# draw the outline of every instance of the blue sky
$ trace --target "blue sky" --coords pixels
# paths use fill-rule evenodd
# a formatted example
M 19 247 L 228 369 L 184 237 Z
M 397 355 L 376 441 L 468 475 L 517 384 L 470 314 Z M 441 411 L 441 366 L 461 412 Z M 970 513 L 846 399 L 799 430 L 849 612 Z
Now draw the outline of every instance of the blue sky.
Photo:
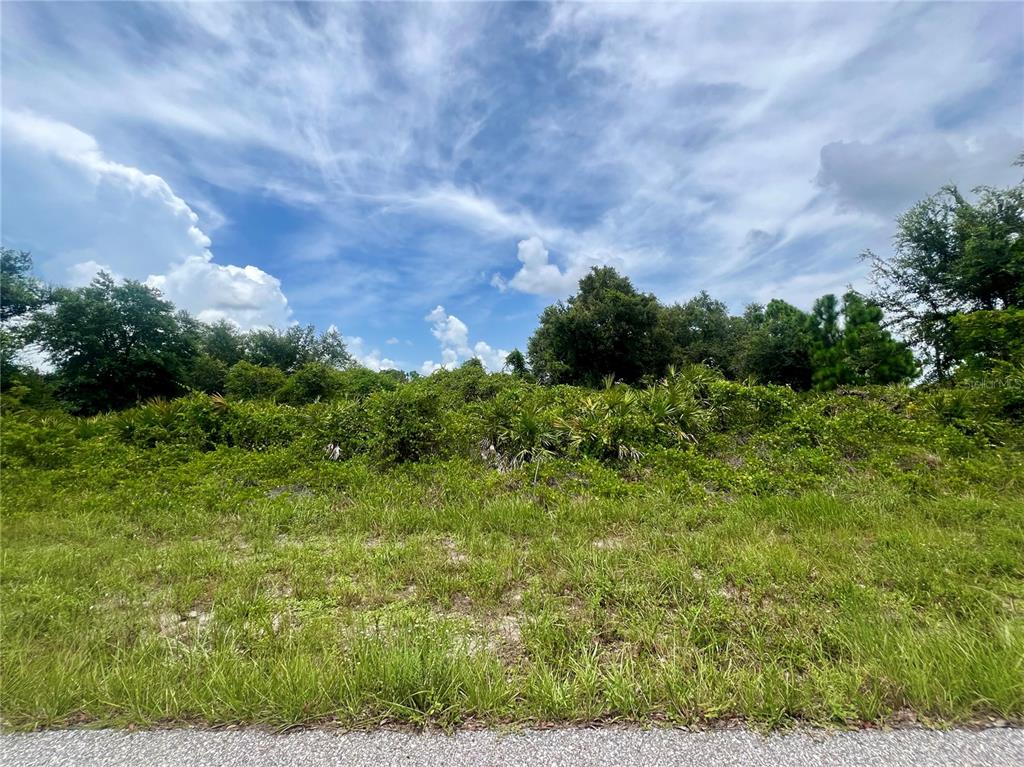
M 32 250 L 40 273 L 53 283 L 84 284 L 100 268 L 158 286 L 176 303 L 205 319 L 228 317 L 244 327 L 297 322 L 338 327 L 364 364 L 425 371 L 478 356 L 493 369 L 507 350 L 523 346 L 544 306 L 571 293 L 577 279 L 593 264 L 612 264 L 669 303 L 706 289 L 738 311 L 747 303 L 780 296 L 806 308 L 821 293 L 866 285 L 860 251 L 887 248 L 899 212 L 941 185 L 1011 184 L 1021 173 L 1010 165 L 1024 147 L 1024 6 L 1017 4 L 381 4 L 2 4 L 2 229 L 4 245 Z

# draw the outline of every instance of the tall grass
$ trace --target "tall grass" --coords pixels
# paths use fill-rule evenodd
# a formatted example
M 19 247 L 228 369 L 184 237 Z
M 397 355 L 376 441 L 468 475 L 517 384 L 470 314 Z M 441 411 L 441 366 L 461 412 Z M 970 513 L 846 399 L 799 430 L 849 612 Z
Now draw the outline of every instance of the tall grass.
M 349 726 L 615 720 L 693 723 L 737 716 L 769 727 L 793 721 L 852 723 L 908 716 L 942 724 L 993 716 L 1020 721 L 1024 714 L 1024 455 L 1003 392 L 988 390 L 959 395 L 891 389 L 799 396 L 782 389 L 740 386 L 690 371 L 640 391 L 611 384 L 602 390 L 547 389 L 501 380 L 447 381 L 300 408 L 195 397 L 86 420 L 8 410 L 3 419 L 0 704 L 5 721 L 21 729 L 79 723 L 263 723 L 279 727 L 335 720 Z M 507 459 L 498 469 L 478 455 L 482 439 Z M 324 461 L 322 444 L 344 444 L 346 461 Z

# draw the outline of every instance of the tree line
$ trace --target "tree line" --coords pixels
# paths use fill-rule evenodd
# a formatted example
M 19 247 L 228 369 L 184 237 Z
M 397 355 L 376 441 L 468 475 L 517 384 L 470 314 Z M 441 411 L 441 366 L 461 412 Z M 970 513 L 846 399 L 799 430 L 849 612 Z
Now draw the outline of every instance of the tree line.
M 525 355 L 517 351 L 510 355 L 510 366 L 524 374 L 528 366 L 540 382 L 596 385 L 609 373 L 629 383 L 660 377 L 669 366 L 701 364 L 716 368 L 728 377 L 787 385 L 799 390 L 832 390 L 839 386 L 909 382 L 923 373 L 925 380 L 946 381 L 957 371 L 983 371 L 996 364 L 1024 362 L 1024 184 L 1004 189 L 977 187 L 973 203 L 951 185 L 919 202 L 898 218 L 893 253 L 884 257 L 869 251 L 861 256 L 870 264 L 873 290 L 868 296 L 853 291 L 819 298 L 809 313 L 776 298 L 764 306 L 751 304 L 741 316 L 730 316 L 726 306 L 704 292 L 683 304 L 662 306 L 653 295 L 638 292 L 627 278 L 608 268 L 596 268 L 581 280 L 577 294 L 544 310 Z
M 0 289 L 3 300 L 3 329 L 0 368 L 5 390 L 19 384 L 51 389 L 53 394 L 74 412 L 87 413 L 123 408 L 154 397 L 170 398 L 191 390 L 229 394 L 238 398 L 279 397 L 282 401 L 311 399 L 332 393 L 333 373 L 354 366 L 339 331 L 332 329 L 318 334 L 313 326 L 293 326 L 283 330 L 264 328 L 243 332 L 227 320 L 206 324 L 176 308 L 155 289 L 133 280 L 117 281 L 102 272 L 86 288 L 51 288 L 32 276 L 30 254 L 5 248 L 0 255 Z M 41 376 L 16 363 L 18 352 L 32 345 L 45 355 L 54 372 Z M 363 387 L 358 370 L 348 384 Z
M 704 292 L 682 304 L 662 306 L 652 294 L 639 293 L 628 279 L 609 267 L 595 268 L 580 281 L 579 292 L 566 301 L 546 308 L 527 348 L 531 371 L 541 382 L 596 386 L 609 374 L 629 384 L 660 378 L 671 367 L 699 364 L 715 368 L 727 377 L 786 385 L 798 390 L 830 390 L 846 384 L 884 384 L 910 381 L 918 374 L 918 366 L 908 345 L 895 339 L 882 325 L 883 315 L 879 307 L 852 290 L 839 299 L 831 294 L 817 300 L 810 314 L 777 298 L 764 306 L 751 304 L 741 316 L 731 316 L 725 305 Z
M 574 296 L 545 308 L 524 354 L 517 349 L 507 356 L 506 372 L 548 384 L 599 385 L 610 376 L 630 384 L 655 381 L 673 367 L 698 364 L 715 368 L 728 378 L 785 385 L 797 390 L 829 390 L 846 385 L 907 383 L 919 376 L 941 382 L 963 371 L 976 372 L 1024 361 L 1024 184 L 1002 189 L 979 187 L 972 202 L 953 187 L 945 187 L 899 217 L 891 255 L 863 254 L 871 266 L 873 290 L 867 296 L 854 291 L 820 297 L 808 313 L 778 298 L 733 316 L 724 303 L 703 292 L 684 303 L 666 306 L 610 267 L 595 268 L 581 280 Z M 30 254 L 6 248 L 0 249 L 0 388 L 19 388 L 22 396 L 53 397 L 73 412 L 90 413 L 126 407 L 153 397 L 173 397 L 192 389 L 244 399 L 268 398 L 297 403 L 394 387 L 417 374 L 394 371 L 372 372 L 356 365 L 337 330 L 318 333 L 312 325 L 242 332 L 229 322 L 204 323 L 176 308 L 152 288 L 132 280 L 119 282 L 102 273 L 84 288 L 51 288 L 33 276 Z M 42 375 L 17 362 L 25 347 L 35 347 L 46 355 L 53 372 Z

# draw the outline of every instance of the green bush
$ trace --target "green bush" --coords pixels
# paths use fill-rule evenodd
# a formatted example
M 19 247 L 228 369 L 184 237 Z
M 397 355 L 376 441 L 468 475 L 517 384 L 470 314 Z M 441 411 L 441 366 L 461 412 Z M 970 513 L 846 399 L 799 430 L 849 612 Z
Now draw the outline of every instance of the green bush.
M 405 376 L 399 371 L 374 371 L 361 367 L 354 367 L 337 373 L 337 393 L 348 398 L 362 400 L 374 392 L 379 391 L 391 391 L 397 388 L 404 380 Z
M 601 389 L 533 384 L 511 376 L 490 375 L 471 367 L 402 383 L 376 373 L 356 378 L 320 365 L 306 365 L 278 393 L 279 402 L 263 398 L 228 399 L 197 393 L 169 401 L 154 400 L 124 411 L 85 419 L 27 408 L 5 394 L 4 453 L 8 460 L 34 466 L 60 466 L 88 440 L 103 438 L 138 449 L 211 450 L 222 445 L 254 450 L 289 447 L 307 460 L 319 460 L 327 443 L 336 444 L 345 459 L 362 455 L 381 463 L 401 463 L 486 453 L 486 462 L 504 471 L 550 459 L 600 461 L 628 472 L 628 465 L 648 465 L 652 455 L 666 450 L 688 455 L 686 472 L 699 463 L 694 455 L 737 466 L 701 471 L 716 488 L 726 480 L 748 490 L 772 487 L 778 470 L 822 476 L 842 465 L 865 463 L 890 471 L 879 456 L 933 452 L 963 457 L 987 446 L 1021 444 L 1024 409 L 1024 372 L 1016 367 L 964 379 L 956 386 L 917 388 L 881 386 L 842 389 L 828 393 L 796 393 L 787 387 L 746 385 L 728 381 L 702 367 L 680 370 L 642 389 L 609 382 Z M 365 396 L 348 397 L 333 384 L 343 378 L 386 385 Z M 241 362 L 231 370 L 236 379 L 267 380 L 266 370 Z
M 277 368 L 257 366 L 245 361 L 240 361 L 231 367 L 227 375 L 225 386 L 225 395 L 232 399 L 239 400 L 272 399 L 285 384 L 287 379 L 284 373 Z
M 305 424 L 304 436 L 306 446 L 311 452 L 320 451 L 331 442 L 341 449 L 342 457 L 347 458 L 367 452 L 371 433 L 366 409 L 360 402 L 344 399 L 334 401 L 317 403 L 304 408 Z
M 231 403 L 228 409 L 224 426 L 224 438 L 227 444 L 254 450 L 262 450 L 272 447 L 280 447 L 289 445 L 301 435 L 305 424 L 299 409 L 290 406 L 258 401 L 252 402 Z
M 223 425 L 227 406 L 223 399 L 198 393 L 170 401 L 154 400 L 134 408 L 109 415 L 106 419 L 112 431 L 121 441 L 141 447 L 154 447 L 160 444 L 182 445 L 202 449 L 209 449 L 223 440 Z
M 435 393 L 417 386 L 405 386 L 392 391 L 379 391 L 368 397 L 365 403 L 367 420 L 369 425 L 368 450 L 375 459 L 388 463 L 420 460 L 434 454 L 442 454 L 446 452 L 442 443 L 442 429 L 439 399 Z
M 294 405 L 301 405 L 330 399 L 340 391 L 340 372 L 326 364 L 318 362 L 311 362 L 303 365 L 294 373 L 288 377 L 287 382 L 276 392 L 276 401 Z
M 56 413 L 38 415 L 30 413 L 13 414 L 5 413 L 3 420 L 2 449 L 4 460 L 15 464 L 49 469 L 69 465 L 80 439 L 77 419 L 69 415 Z

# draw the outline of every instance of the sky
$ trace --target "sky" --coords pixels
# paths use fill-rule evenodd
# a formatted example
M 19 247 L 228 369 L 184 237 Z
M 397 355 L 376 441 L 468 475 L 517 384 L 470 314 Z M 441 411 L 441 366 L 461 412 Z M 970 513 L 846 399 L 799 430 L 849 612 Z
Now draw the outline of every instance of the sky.
M 782 298 L 807 309 L 818 295 L 868 286 L 861 251 L 889 252 L 897 215 L 944 184 L 1007 186 L 1021 178 L 1012 163 L 1024 148 L 1024 3 L 807 4 L 176 4 L 0 3 L 2 112 L 0 227 L 4 246 L 32 251 L 38 273 L 53 284 L 84 285 L 100 270 L 146 282 L 203 320 L 229 319 L 243 328 L 300 323 L 339 328 L 360 363 L 428 372 L 476 357 L 495 370 L 509 349 L 524 347 L 544 307 L 568 295 L 592 265 L 612 265 L 668 304 L 706 290 L 738 313 L 747 303 Z

